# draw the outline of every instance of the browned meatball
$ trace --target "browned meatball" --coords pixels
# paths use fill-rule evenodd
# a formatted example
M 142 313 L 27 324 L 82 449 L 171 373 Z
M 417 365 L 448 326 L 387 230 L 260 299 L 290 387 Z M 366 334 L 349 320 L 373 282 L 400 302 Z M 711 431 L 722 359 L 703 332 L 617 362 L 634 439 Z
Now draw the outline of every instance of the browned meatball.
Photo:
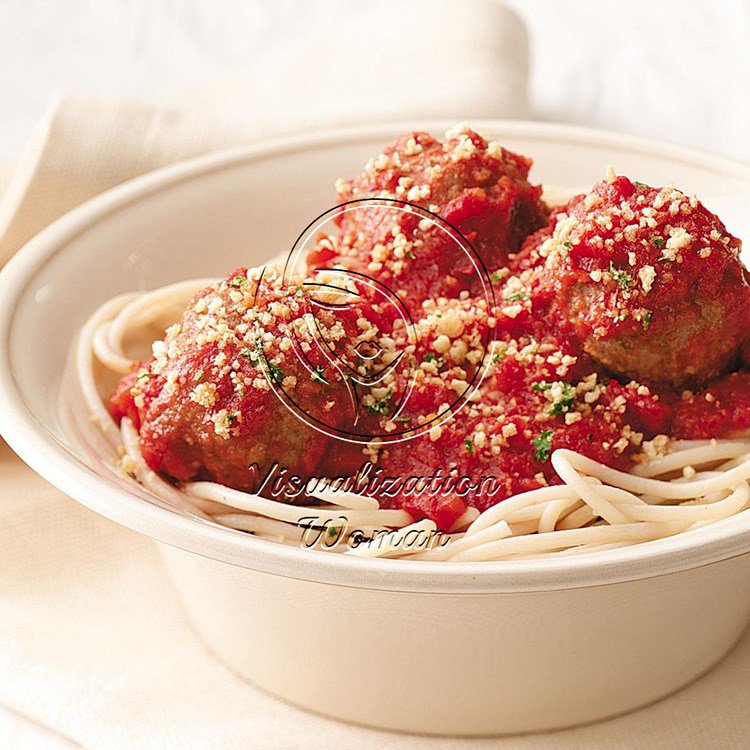
M 608 179 L 597 184 L 589 195 L 576 197 L 558 217 L 551 235 L 537 249 L 544 262 L 537 273 L 542 294 L 552 297 L 552 307 L 564 322 L 572 326 L 587 352 L 600 363 L 621 376 L 679 387 L 702 383 L 735 367 L 750 326 L 750 291 L 739 256 L 741 241 L 729 234 L 721 221 L 698 201 L 673 188 L 653 188 L 610 173 Z
M 331 436 L 356 431 L 362 415 L 352 397 L 350 370 L 355 367 L 362 381 L 367 382 L 368 367 L 377 372 L 381 359 L 362 360 L 359 345 L 375 342 L 383 331 L 390 333 L 393 320 L 388 307 L 355 295 L 333 293 L 323 284 L 287 280 L 270 270 L 240 268 L 228 278 L 196 294 L 179 323 L 167 330 L 164 342 L 155 347 L 154 356 L 121 381 L 110 402 L 111 413 L 118 419 L 128 415 L 138 428 L 143 455 L 150 468 L 178 480 L 212 479 L 241 490 L 255 491 L 259 473 L 250 466 L 256 464 L 262 476 L 274 462 L 303 478 L 356 469 L 363 460 L 360 446 Z
M 523 239 L 546 222 L 548 211 L 541 199 L 541 188 L 528 183 L 531 160 L 507 150 L 467 128 L 460 127 L 447 133 L 443 142 L 425 133 L 416 132 L 399 138 L 379 156 L 369 160 L 363 172 L 350 181 L 340 181 L 337 186 L 341 201 L 377 198 L 412 203 L 437 215 L 466 238 L 487 269 L 493 269 L 506 262 L 508 255 L 517 251 Z M 341 236 L 335 242 L 325 241 L 307 258 L 311 268 L 342 263 L 384 283 L 417 311 L 423 300 L 440 296 L 453 297 L 463 290 L 478 291 L 480 281 L 471 257 L 450 235 L 425 219 L 424 214 L 405 212 L 387 202 L 364 209 L 351 209 L 341 215 Z

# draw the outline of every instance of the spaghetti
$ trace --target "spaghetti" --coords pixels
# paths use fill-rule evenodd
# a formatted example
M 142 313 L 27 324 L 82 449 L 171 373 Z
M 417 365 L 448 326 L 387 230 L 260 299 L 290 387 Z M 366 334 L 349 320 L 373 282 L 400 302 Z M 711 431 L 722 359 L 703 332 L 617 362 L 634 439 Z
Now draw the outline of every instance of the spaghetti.
M 673 441 L 667 454 L 622 472 L 571 450 L 557 449 L 550 458 L 561 483 L 517 494 L 481 512 L 469 507 L 438 544 L 431 544 L 438 529 L 432 520 L 415 521 L 407 511 L 381 508 L 376 499 L 330 488 L 313 491 L 320 504 L 307 506 L 289 505 L 207 481 L 171 483 L 152 471 L 143 459 L 136 428 L 127 417 L 118 426 L 101 398 L 107 374 L 123 375 L 137 365 L 126 351 L 128 343 L 151 328 L 157 329 L 174 320 L 192 294 L 212 282 L 209 278 L 175 284 L 148 293 L 123 295 L 102 305 L 87 322 L 79 337 L 74 359 L 76 379 L 96 432 L 96 449 L 119 471 L 125 471 L 161 500 L 201 519 L 277 541 L 363 557 L 380 557 L 440 561 L 488 561 L 595 552 L 659 539 L 711 524 L 744 511 L 750 503 L 750 439 Z
M 745 511 L 750 503 L 750 275 L 739 259 L 741 243 L 707 207 L 671 186 L 653 187 L 608 170 L 591 190 L 552 208 L 541 187 L 528 182 L 531 161 L 463 125 L 448 131 L 442 141 L 419 131 L 398 138 L 351 180 L 336 181 L 340 205 L 321 216 L 335 219 L 335 228 L 314 222 L 309 245 L 297 244 L 283 270 L 238 268 L 227 279 L 186 281 L 143 294 L 124 295 L 101 306 L 80 334 L 75 360 L 77 381 L 96 430 L 86 432 L 93 448 L 162 501 L 204 520 L 278 541 L 359 556 L 462 562 L 580 554 L 646 542 L 693 530 Z M 364 455 L 406 481 L 395 490 L 314 481 L 288 493 L 282 502 L 268 498 L 260 470 L 281 455 L 300 479 L 353 472 Z M 456 474 L 437 497 L 422 491 L 447 463 Z M 132 359 L 136 344 L 153 343 L 149 362 Z

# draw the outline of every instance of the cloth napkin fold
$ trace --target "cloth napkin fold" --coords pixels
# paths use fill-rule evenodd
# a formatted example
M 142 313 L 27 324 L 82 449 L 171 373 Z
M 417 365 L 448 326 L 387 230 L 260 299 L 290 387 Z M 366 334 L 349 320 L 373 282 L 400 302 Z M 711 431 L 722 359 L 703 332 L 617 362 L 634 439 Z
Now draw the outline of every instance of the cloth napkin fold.
M 43 227 L 79 203 L 119 183 L 153 169 L 206 152 L 299 132 L 396 120 L 415 121 L 433 118 L 452 118 L 459 121 L 485 117 L 519 118 L 526 117 L 527 39 L 524 27 L 516 15 L 492 0 L 471 0 L 467 2 L 408 0 L 395 4 L 375 0 L 370 8 L 345 15 L 335 26 L 317 22 L 309 5 L 309 33 L 287 40 L 279 28 L 280 44 L 266 51 L 250 68 L 212 86 L 156 104 L 66 96 L 52 105 L 49 115 L 38 124 L 0 206 L 0 264 Z
M 0 702 L 85 746 L 109 748 L 286 748 L 395 748 L 399 750 L 520 750 L 602 748 L 696 749 L 746 747 L 750 726 L 747 710 L 750 637 L 714 671 L 676 696 L 634 714 L 592 726 L 545 735 L 481 740 L 419 738 L 348 726 L 292 708 L 247 685 L 206 651 L 186 621 L 176 592 L 162 565 L 154 542 L 105 520 L 64 496 L 34 474 L 0 440 Z M 399 118 L 517 116 L 525 112 L 526 49 L 523 28 L 502 6 L 482 0 L 460 4 L 430 4 L 420 1 L 399 3 L 402 23 L 396 27 L 381 3 L 354 19 L 348 33 L 319 30 L 290 50 L 274 52 L 233 82 L 163 106 L 65 97 L 56 102 L 35 133 L 0 205 L 0 263 L 58 215 L 102 190 L 158 166 L 214 149 L 298 130 Z M 397 60 L 370 54 L 380 39 L 382 50 L 402 50 Z M 332 81 L 326 97 L 310 82 Z M 313 74 L 302 63 L 314 56 L 318 64 Z

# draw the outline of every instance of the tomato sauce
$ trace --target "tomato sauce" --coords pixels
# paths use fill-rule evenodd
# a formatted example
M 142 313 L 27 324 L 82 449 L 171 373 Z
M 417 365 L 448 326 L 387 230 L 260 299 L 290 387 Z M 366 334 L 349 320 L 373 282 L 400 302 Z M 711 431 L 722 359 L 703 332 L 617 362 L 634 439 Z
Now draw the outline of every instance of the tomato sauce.
M 153 358 L 122 379 L 109 404 L 115 418 L 130 417 L 139 429 L 144 457 L 151 468 L 174 480 L 208 479 L 251 492 L 258 489 L 258 477 L 275 461 L 304 477 L 354 474 L 364 462 L 372 462 L 381 478 L 441 478 L 440 492 L 411 492 L 397 482 L 373 491 L 384 507 L 404 508 L 416 518 L 428 517 L 447 530 L 469 506 L 483 510 L 510 496 L 559 482 L 550 460 L 553 452 L 564 447 L 621 470 L 664 453 L 669 439 L 731 438 L 750 430 L 750 374 L 747 370 L 750 288 L 739 255 L 740 243 L 702 203 L 671 188 L 651 187 L 611 173 L 590 192 L 550 211 L 541 200 L 541 190 L 527 181 L 531 162 L 464 128 L 440 142 L 421 132 L 405 136 L 369 162 L 361 176 L 338 185 L 340 199 L 380 196 L 416 202 L 460 228 L 485 264 L 492 287 L 491 298 L 481 293 L 462 259 L 411 215 L 395 225 L 379 211 L 343 217 L 337 240 L 323 239 L 306 259 L 312 274 L 339 266 L 356 267 L 403 297 L 418 336 L 366 285 L 356 289 L 356 303 L 315 312 L 300 281 L 290 284 L 272 275 L 262 296 L 252 288 L 260 272 L 241 269 L 195 297 L 180 323 L 168 332 Z M 383 343 L 383 351 L 367 367 L 385 366 L 383 377 L 357 392 L 354 412 L 347 378 L 329 364 L 315 336 L 332 339 L 336 356 L 363 368 L 361 344 Z M 275 391 L 282 386 L 286 395 L 326 428 L 319 429 L 288 407 Z M 346 430 L 374 437 L 368 441 L 342 439 Z M 300 341 L 308 348 L 302 364 L 294 349 Z M 312 314 L 321 316 L 316 327 L 308 325 Z

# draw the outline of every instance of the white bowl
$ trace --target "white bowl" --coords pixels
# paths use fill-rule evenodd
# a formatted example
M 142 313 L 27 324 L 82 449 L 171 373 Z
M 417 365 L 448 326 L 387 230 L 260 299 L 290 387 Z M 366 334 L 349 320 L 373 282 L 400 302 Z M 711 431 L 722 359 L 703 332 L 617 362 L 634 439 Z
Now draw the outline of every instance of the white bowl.
M 564 559 L 482 563 L 440 563 L 356 559 L 285 546 L 212 525 L 164 506 L 131 482 L 113 476 L 96 453 L 85 448 L 60 418 L 58 404 L 65 360 L 76 333 L 98 304 L 124 291 L 151 288 L 186 278 L 227 274 L 234 266 L 256 264 L 290 248 L 302 227 L 334 202 L 334 178 L 355 173 L 396 134 L 416 127 L 442 133 L 451 123 L 432 122 L 353 130 L 303 137 L 212 155 L 152 173 L 99 196 L 54 223 L 17 254 L 0 275 L 0 431 L 22 458 L 52 484 L 101 514 L 158 540 L 191 619 L 211 651 L 259 686 L 301 706 L 350 721 L 393 729 L 440 734 L 490 734 L 542 730 L 592 721 L 646 704 L 674 691 L 711 667 L 740 636 L 750 617 L 750 512 L 702 529 L 632 547 Z M 478 122 L 474 125 L 535 160 L 534 180 L 557 185 L 589 185 L 603 175 L 606 165 L 655 185 L 673 182 L 686 191 L 698 193 L 737 235 L 748 234 L 749 167 L 725 159 L 638 139 L 568 127 L 530 123 Z

